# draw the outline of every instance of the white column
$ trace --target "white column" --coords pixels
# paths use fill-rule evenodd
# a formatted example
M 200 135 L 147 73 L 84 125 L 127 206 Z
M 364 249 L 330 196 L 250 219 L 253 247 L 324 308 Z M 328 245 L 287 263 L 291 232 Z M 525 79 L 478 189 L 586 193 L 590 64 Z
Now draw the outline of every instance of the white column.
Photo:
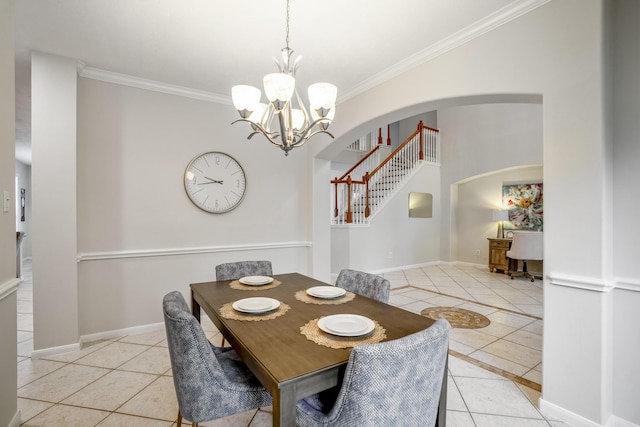
M 32 200 L 33 207 L 32 222 L 34 341 L 34 350 L 77 344 L 79 337 L 78 312 L 76 189 L 76 115 L 77 69 L 75 60 L 41 53 L 33 53 L 32 58 Z

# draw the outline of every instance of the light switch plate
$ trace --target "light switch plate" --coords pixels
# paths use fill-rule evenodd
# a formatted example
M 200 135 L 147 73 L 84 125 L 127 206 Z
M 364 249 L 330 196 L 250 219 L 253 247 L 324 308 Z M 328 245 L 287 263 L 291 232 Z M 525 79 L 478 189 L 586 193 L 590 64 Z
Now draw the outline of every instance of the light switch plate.
M 10 203 L 10 195 L 8 191 L 4 190 L 3 193 L 3 212 L 7 213 L 8 211 L 9 213 Z

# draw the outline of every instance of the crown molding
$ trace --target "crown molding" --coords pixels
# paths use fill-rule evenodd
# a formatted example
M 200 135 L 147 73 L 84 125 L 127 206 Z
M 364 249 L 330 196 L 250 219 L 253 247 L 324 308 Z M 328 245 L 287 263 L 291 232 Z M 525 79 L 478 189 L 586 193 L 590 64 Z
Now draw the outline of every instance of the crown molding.
M 529 12 L 547 3 L 552 0 L 529 0 L 521 1 L 517 0 L 488 16 L 426 48 L 375 75 L 368 79 L 363 80 L 360 84 L 339 95 L 340 102 L 356 96 L 401 74 L 433 59 L 468 42 Z
M 507 6 L 417 53 L 406 58 L 348 90 L 339 94 L 338 103 L 343 102 L 439 56 L 462 45 L 535 9 L 551 1 L 552 0 L 516 0 Z M 83 77 L 138 88 L 227 105 L 232 105 L 231 97 L 214 93 L 132 76 L 94 68 L 78 62 L 78 74 Z
M 85 66 L 81 62 L 78 65 L 78 74 L 82 77 L 112 83 L 153 91 L 179 96 L 227 105 L 232 105 L 231 97 L 185 87 L 148 79 L 141 78 Z

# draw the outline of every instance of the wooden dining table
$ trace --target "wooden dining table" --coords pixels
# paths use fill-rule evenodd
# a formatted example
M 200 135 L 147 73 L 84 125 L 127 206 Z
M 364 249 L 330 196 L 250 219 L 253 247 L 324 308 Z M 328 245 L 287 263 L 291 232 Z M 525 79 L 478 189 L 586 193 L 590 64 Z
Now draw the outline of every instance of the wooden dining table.
M 386 332 L 385 341 L 401 338 L 429 327 L 434 320 L 410 312 L 360 295 L 342 304 L 314 304 L 301 301 L 295 297 L 296 292 L 317 286 L 324 286 L 328 284 L 297 273 L 272 276 L 279 284 L 268 289 L 236 289 L 230 286 L 231 281 L 217 281 L 191 284 L 192 304 L 192 313 L 200 321 L 201 308 L 262 384 L 273 397 L 273 426 L 296 426 L 296 402 L 300 399 L 330 388 L 339 385 L 352 348 L 338 349 L 317 344 L 301 333 L 301 328 L 314 319 L 334 314 L 355 314 L 365 316 L 377 322 Z M 222 306 L 249 297 L 266 297 L 275 299 L 290 307 L 283 315 L 268 320 L 254 321 L 233 320 L 222 316 L 221 311 Z M 446 422 L 447 371 L 445 367 L 436 426 L 444 427 Z

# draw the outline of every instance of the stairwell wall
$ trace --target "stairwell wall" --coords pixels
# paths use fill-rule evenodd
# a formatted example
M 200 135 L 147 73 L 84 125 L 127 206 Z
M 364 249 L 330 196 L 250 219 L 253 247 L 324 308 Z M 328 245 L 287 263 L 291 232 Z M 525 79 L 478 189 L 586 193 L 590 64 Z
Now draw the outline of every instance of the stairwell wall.
M 393 270 L 403 267 L 422 264 L 439 260 L 440 232 L 440 167 L 431 165 L 423 165 L 372 219 L 370 226 L 356 227 L 332 227 L 332 274 L 335 278 L 341 269 L 348 268 L 371 272 L 380 272 Z M 408 201 L 410 192 L 432 193 L 434 202 L 432 218 L 408 218 Z

